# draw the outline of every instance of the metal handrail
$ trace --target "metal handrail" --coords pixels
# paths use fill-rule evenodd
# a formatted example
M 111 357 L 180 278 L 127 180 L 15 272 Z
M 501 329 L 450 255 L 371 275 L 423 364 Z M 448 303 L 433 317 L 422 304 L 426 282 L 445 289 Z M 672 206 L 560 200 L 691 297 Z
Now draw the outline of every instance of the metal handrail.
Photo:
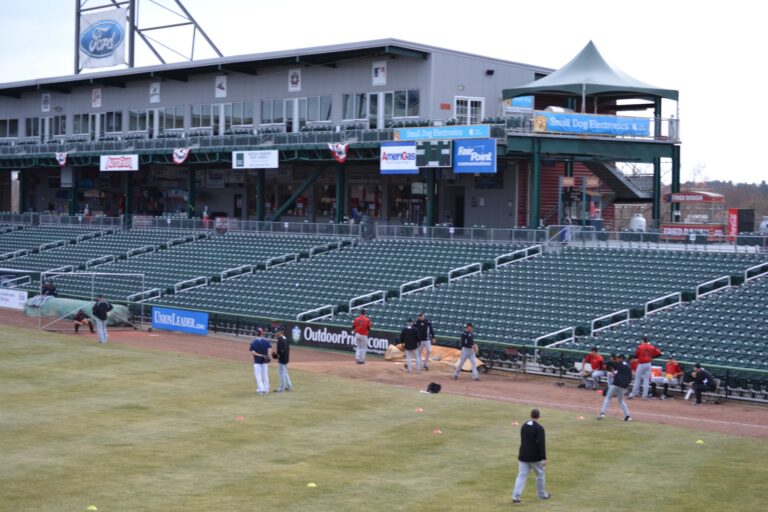
M 162 291 L 158 288 L 154 288 L 141 292 L 137 293 L 127 296 L 126 300 L 129 302 L 132 302 L 134 298 L 143 296 L 149 294 L 149 296 L 142 298 L 135 302 L 143 302 L 150 299 L 154 298 L 158 298 L 162 297 Z
M 198 287 L 207 286 L 209 281 L 208 276 L 198 276 L 198 277 L 178 282 L 173 285 L 174 293 L 178 293 L 182 291 L 193 289 Z M 188 283 L 201 283 L 194 286 L 186 287 L 182 286 Z
M 30 275 L 26 275 L 11 279 L 3 281 L 3 287 L 11 288 L 15 288 L 27 284 L 31 284 L 32 280 Z
M 129 250 L 125 253 L 126 259 L 130 259 L 131 257 L 157 251 L 157 247 L 150 245 L 145 246 Z
M 678 306 L 682 303 L 682 295 L 679 291 L 675 293 L 669 294 L 646 302 L 644 306 L 645 316 L 673 307 Z M 676 302 L 662 306 L 662 307 L 651 310 L 649 309 L 651 304 L 671 298 L 675 297 L 677 298 L 677 302 Z
M 428 276 L 423 278 L 404 283 L 399 286 L 399 296 L 402 297 L 416 292 L 421 290 L 426 289 L 434 288 L 435 284 L 435 278 L 432 276 Z M 408 291 L 403 290 L 410 285 L 424 283 L 422 282 L 429 281 L 429 284 L 425 286 L 421 286 Z
M 329 304 L 321 307 L 299 313 L 296 318 L 297 321 L 303 321 L 310 322 L 326 318 L 332 317 L 335 312 L 335 307 Z M 326 315 L 311 317 L 313 318 L 303 318 L 304 316 L 312 313 L 324 311 L 330 307 L 330 313 Z
M 505 254 L 499 256 L 494 259 L 494 268 L 498 269 L 499 267 L 526 260 L 536 256 L 542 256 L 542 246 L 540 245 L 533 246 L 521 249 Z M 504 258 L 509 257 L 520 253 L 524 254 L 522 258 L 514 258 L 502 263 L 498 262 Z
M 106 255 L 101 257 L 96 258 L 86 261 L 85 266 L 86 270 L 100 265 L 114 262 L 117 258 L 113 255 Z
M 378 303 L 382 303 L 386 301 L 386 292 L 382 290 L 377 291 L 355 297 L 349 300 L 349 313 L 355 309 L 359 309 L 369 305 Z M 372 301 L 366 302 L 362 304 L 358 304 L 353 306 L 353 302 L 359 299 L 364 299 L 369 298 L 375 296 L 379 296 L 382 298 Z
M 455 280 L 458 280 L 482 272 L 482 264 L 478 262 L 463 266 L 459 267 L 453 269 L 448 272 L 448 281 L 449 283 Z M 463 274 L 457 277 L 453 277 L 453 275 L 463 270 L 469 270 L 473 268 L 477 268 L 477 270 Z
M 235 267 L 225 270 L 220 273 L 220 280 L 223 281 L 244 275 L 250 273 L 252 274 L 254 271 L 254 265 L 242 265 L 244 266 Z
M 38 252 L 42 252 L 66 245 L 70 242 L 66 240 L 58 240 L 56 241 L 50 242 L 42 244 L 38 247 Z
M 5 261 L 14 259 L 19 257 L 28 255 L 30 253 L 30 249 L 23 249 L 15 251 L 9 252 L 0 255 L 0 261 Z
M 696 286 L 696 299 L 698 299 L 705 296 L 731 286 L 731 276 L 723 276 L 700 284 Z M 726 285 L 715 288 L 707 292 L 701 293 L 699 292 L 703 287 L 723 281 L 724 279 L 726 282 Z
M 754 266 L 749 268 L 744 271 L 744 281 L 745 283 L 751 280 L 755 279 L 764 275 L 768 273 L 768 261 Z M 765 269 L 761 272 L 751 276 L 749 276 L 749 271 L 760 269 L 763 268 Z
M 265 263 L 265 269 L 272 268 L 288 264 L 289 263 L 298 261 L 298 253 L 290 253 L 268 259 Z M 279 263 L 272 263 L 279 260 Z
M 66 266 L 56 267 L 58 268 L 49 269 L 45 271 L 46 274 L 53 273 L 59 273 L 63 274 L 68 273 L 72 273 L 76 271 L 75 266 L 71 265 L 64 265 Z M 54 278 L 56 277 L 55 275 Z
M 625 323 L 629 323 L 630 319 L 630 313 L 629 309 L 624 309 L 599 317 L 595 318 L 591 321 L 590 334 L 592 336 L 596 333 L 616 325 L 620 325 Z M 626 318 L 624 320 L 616 321 L 596 329 L 595 326 L 598 321 L 605 319 L 610 319 L 621 314 L 625 314 Z
M 539 337 L 535 338 L 534 342 L 534 346 L 539 346 L 539 341 L 548 338 L 564 333 L 570 332 L 571 336 L 562 340 L 559 340 L 553 344 L 545 345 L 547 347 L 555 346 L 575 339 L 575 327 L 568 327 L 563 329 L 549 333 Z

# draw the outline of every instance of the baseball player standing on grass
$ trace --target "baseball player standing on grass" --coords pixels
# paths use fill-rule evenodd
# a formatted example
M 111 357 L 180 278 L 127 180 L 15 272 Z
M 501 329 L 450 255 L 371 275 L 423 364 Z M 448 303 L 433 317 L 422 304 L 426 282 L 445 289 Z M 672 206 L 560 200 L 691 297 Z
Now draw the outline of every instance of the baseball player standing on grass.
M 292 391 L 292 383 L 287 368 L 289 360 L 289 353 L 290 349 L 288 341 L 282 331 L 277 331 L 276 336 L 277 343 L 276 352 L 272 353 L 273 358 L 278 360 L 278 365 L 280 381 L 279 387 L 275 392 Z
M 624 394 L 632 378 L 632 372 L 623 355 L 619 354 L 606 363 L 607 368 L 615 373 L 605 397 L 599 414 L 597 420 L 603 420 L 611 399 L 615 395 L 624 413 L 624 421 L 632 421 L 628 408 L 624 400 Z
M 478 381 L 480 380 L 478 375 L 475 355 L 477 351 L 477 346 L 474 341 L 473 332 L 473 323 L 467 323 L 466 328 L 462 335 L 460 344 L 461 348 L 461 355 L 452 379 L 457 380 L 465 361 L 469 359 L 471 363 L 473 380 Z
M 407 319 L 407 326 L 401 331 L 400 342 L 403 344 L 406 355 L 407 367 L 407 373 L 412 374 L 412 359 L 415 359 L 417 373 L 421 373 L 421 360 L 419 346 L 419 339 L 417 331 L 414 327 L 412 319 Z
M 521 441 L 519 452 L 519 470 L 512 495 L 513 503 L 520 503 L 529 472 L 532 470 L 536 473 L 537 493 L 540 499 L 548 499 L 552 496 L 545 490 L 545 477 L 546 455 L 545 430 L 538 422 L 541 412 L 537 409 L 532 409 L 530 419 L 523 424 L 520 431 Z
M 258 328 L 258 337 L 253 340 L 250 345 L 250 350 L 254 359 L 254 373 L 257 384 L 257 389 L 256 393 L 261 395 L 269 393 L 269 379 L 268 374 L 269 352 L 271 348 L 271 344 L 267 339 L 263 337 L 263 329 Z
M 371 322 L 366 314 L 366 310 L 362 309 L 359 315 L 354 319 L 352 327 L 355 334 L 356 354 L 356 364 L 365 364 L 365 359 L 367 351 L 369 330 L 371 329 Z
M 642 399 L 647 400 L 649 395 L 651 374 L 652 360 L 661 355 L 660 351 L 650 343 L 647 336 L 643 336 L 642 341 L 638 346 L 635 353 L 635 358 L 638 362 L 632 391 L 629 396 L 630 400 L 639 395 L 640 390 L 640 386 L 642 383 Z
M 113 308 L 112 304 L 107 301 L 106 300 L 103 295 L 99 294 L 96 299 L 96 301 L 92 308 L 92 313 L 95 319 L 97 334 L 98 332 L 99 343 L 103 344 L 107 343 L 108 337 L 107 326 L 108 314 Z
M 426 318 L 424 312 L 420 312 L 414 325 L 418 333 L 420 342 L 419 353 L 421 353 L 424 349 L 423 366 L 424 370 L 429 370 L 429 364 L 431 356 L 431 350 L 432 342 L 435 338 L 434 330 L 431 321 Z

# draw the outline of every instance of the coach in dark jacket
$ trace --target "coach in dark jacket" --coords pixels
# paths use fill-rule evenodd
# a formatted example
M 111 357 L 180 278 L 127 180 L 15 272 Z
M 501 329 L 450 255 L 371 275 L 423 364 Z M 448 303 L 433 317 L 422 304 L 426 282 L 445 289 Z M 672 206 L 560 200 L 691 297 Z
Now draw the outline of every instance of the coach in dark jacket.
M 420 342 L 419 351 L 420 355 L 424 351 L 423 362 L 423 368 L 427 371 L 429 368 L 429 363 L 431 359 L 432 343 L 435 338 L 435 334 L 433 326 L 430 320 L 427 319 L 424 312 L 420 312 L 414 326 L 418 333 Z
M 601 420 L 605 418 L 605 414 L 609 405 L 611 398 L 615 395 L 620 406 L 624 413 L 624 421 L 631 421 L 630 412 L 624 400 L 624 395 L 629 384 L 632 378 L 632 372 L 623 355 L 613 355 L 611 359 L 605 364 L 609 371 L 613 372 L 612 380 L 610 380 L 611 384 L 608 389 L 599 414 L 597 419 Z
M 412 359 L 415 355 L 417 373 L 421 373 L 421 357 L 419 347 L 419 337 L 418 332 L 413 325 L 413 319 L 407 319 L 407 326 L 401 331 L 400 340 L 404 347 L 406 353 L 407 369 L 407 373 L 412 373 Z
M 290 346 L 288 341 L 281 330 L 276 333 L 276 351 L 272 356 L 278 360 L 278 368 L 280 379 L 280 384 L 276 392 L 291 391 L 292 389 L 292 383 L 288 371 L 287 366 L 289 362 L 290 350 Z
M 532 409 L 529 420 L 525 422 L 521 429 L 521 442 L 519 452 L 519 470 L 512 496 L 513 503 L 520 503 L 529 472 L 532 470 L 536 473 L 537 493 L 540 499 L 550 499 L 550 494 L 545 491 L 545 477 L 546 455 L 545 430 L 538 422 L 541 412 L 537 409 Z

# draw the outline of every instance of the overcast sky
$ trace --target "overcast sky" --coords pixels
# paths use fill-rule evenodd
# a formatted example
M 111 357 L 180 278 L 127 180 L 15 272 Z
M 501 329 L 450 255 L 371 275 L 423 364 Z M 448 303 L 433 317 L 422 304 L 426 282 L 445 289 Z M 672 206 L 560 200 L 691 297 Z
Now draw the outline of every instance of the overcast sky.
M 656 86 L 679 89 L 682 148 L 682 178 L 686 180 L 695 177 L 757 183 L 767 178 L 768 165 L 752 153 L 765 145 L 762 127 L 768 117 L 768 101 L 761 100 L 766 28 L 761 3 L 737 0 L 730 2 L 685 2 L 649 0 L 639 3 L 594 0 L 537 2 L 476 0 L 465 2 L 388 0 L 384 2 L 335 0 L 182 0 L 184 4 L 226 56 L 391 37 L 493 57 L 554 68 L 565 65 L 591 38 L 608 61 L 632 76 Z M 0 52 L 0 83 L 73 74 L 74 0 L 0 0 L 0 32 L 4 43 Z M 155 2 L 174 7 L 174 0 L 140 0 L 140 26 L 178 21 L 158 7 Z M 189 35 L 178 29 L 161 40 L 189 54 Z M 158 63 L 145 51 L 137 52 L 137 66 Z M 198 45 L 197 58 L 214 56 L 202 45 Z M 675 105 L 665 103 L 665 117 L 675 113 Z M 86 6 L 98 6 L 107 0 L 88 0 Z

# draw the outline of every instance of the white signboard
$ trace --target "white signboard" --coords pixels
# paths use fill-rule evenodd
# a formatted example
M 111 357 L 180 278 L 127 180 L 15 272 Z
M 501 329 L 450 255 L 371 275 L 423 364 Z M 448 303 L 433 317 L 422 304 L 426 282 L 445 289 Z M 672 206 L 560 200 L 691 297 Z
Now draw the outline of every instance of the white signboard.
M 151 82 L 149 86 L 149 103 L 160 103 L 161 82 Z
M 227 98 L 227 75 L 222 75 L 215 78 L 215 98 Z
M 301 69 L 290 69 L 288 73 L 288 92 L 301 92 L 301 84 L 302 78 L 301 73 Z
M 19 310 L 24 310 L 24 306 L 28 298 L 28 292 L 12 289 L 0 288 L 0 307 Z
M 82 69 L 108 67 L 126 63 L 125 51 L 127 35 L 126 30 L 127 8 L 118 8 L 105 11 L 81 15 L 80 20 L 80 30 L 78 41 L 80 66 Z
M 275 169 L 279 167 L 277 150 L 262 150 L 258 151 L 232 151 L 232 169 Z
M 100 155 L 100 171 L 137 171 L 139 168 L 139 162 L 138 155 Z
M 380 169 L 383 174 L 418 174 L 418 168 L 416 165 L 416 142 L 385 142 L 381 144 L 380 157 Z
M 387 83 L 387 61 L 376 61 L 372 63 L 372 86 L 385 86 Z

